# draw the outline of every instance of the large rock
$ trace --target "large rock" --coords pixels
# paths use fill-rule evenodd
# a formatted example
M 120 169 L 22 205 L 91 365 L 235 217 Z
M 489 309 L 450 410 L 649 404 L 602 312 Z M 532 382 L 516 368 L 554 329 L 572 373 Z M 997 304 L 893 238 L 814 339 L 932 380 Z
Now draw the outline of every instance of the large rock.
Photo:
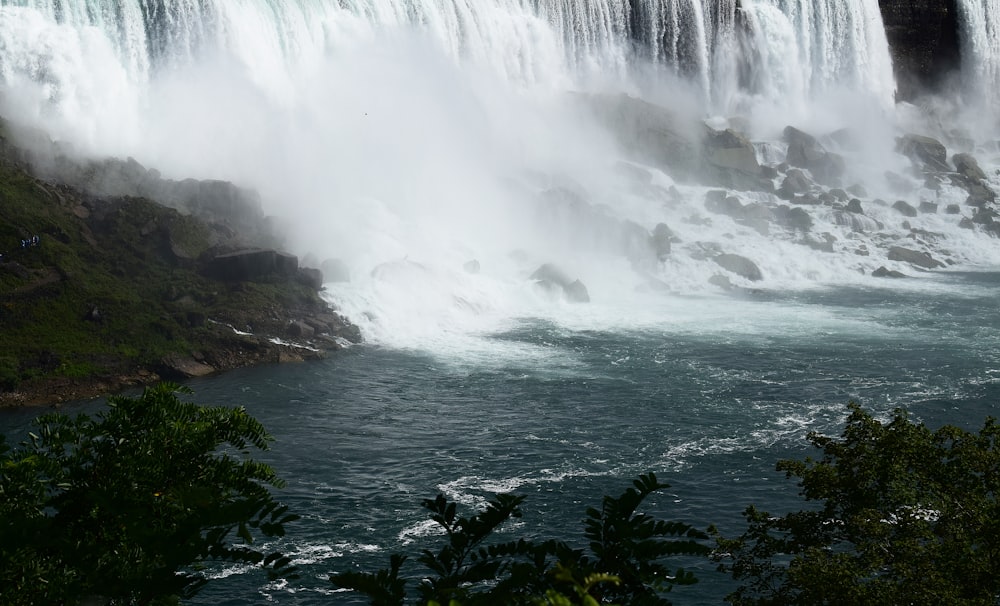
M 706 126 L 701 143 L 703 163 L 702 176 L 711 183 L 742 190 L 758 190 L 767 188 L 753 145 L 744 135 L 732 129 L 716 130 Z
M 808 169 L 818 182 L 828 185 L 837 185 L 846 170 L 846 163 L 840 155 L 827 151 L 812 135 L 788 125 L 784 130 L 783 136 L 788 145 L 786 160 L 790 165 Z
M 975 181 L 980 181 L 986 179 L 986 174 L 981 168 L 976 158 L 970 154 L 966 153 L 957 153 L 952 156 L 952 162 L 955 166 L 957 172 L 962 176 L 967 179 Z
M 897 151 L 908 157 L 915 163 L 926 170 L 938 172 L 949 172 L 950 168 L 947 162 L 947 149 L 941 142 L 936 139 L 926 136 L 914 134 L 907 134 L 897 139 Z
M 950 80 L 949 76 L 960 67 L 961 47 L 959 32 L 959 15 L 955 0 L 878 0 L 893 61 L 898 100 L 913 100 L 924 92 L 939 92 Z
M 901 214 L 907 217 L 914 217 L 918 216 L 918 210 L 904 200 L 898 200 L 892 204 L 892 208 Z
M 665 223 L 658 223 L 654 228 L 652 233 L 650 242 L 654 252 L 658 260 L 663 261 L 670 255 L 672 248 L 672 242 L 675 237 L 671 229 Z
M 269 249 L 247 249 L 229 253 L 216 255 L 207 261 L 204 269 L 205 273 L 221 280 L 230 281 L 253 281 L 272 276 L 286 279 L 295 277 L 298 271 L 298 259 L 293 255 Z
M 641 160 L 657 166 L 675 178 L 685 180 L 697 174 L 700 153 L 697 126 L 692 122 L 685 122 L 667 108 L 624 94 L 608 94 L 602 95 L 576 94 L 575 98 L 601 120 L 618 139 L 627 152 Z
M 927 269 L 933 269 L 945 267 L 945 264 L 935 259 L 928 253 L 895 246 L 890 248 L 888 256 L 889 260 L 909 263 L 915 266 Z
M 758 266 L 751 260 L 740 255 L 728 253 L 724 253 L 712 258 L 715 263 L 727 270 L 751 281 L 759 281 L 763 279 L 762 273 Z
M 561 292 L 569 302 L 581 303 L 590 301 L 589 293 L 583 283 L 579 279 L 571 280 L 566 273 L 553 264 L 547 263 L 537 268 L 528 278 L 535 281 L 541 287 L 551 292 Z

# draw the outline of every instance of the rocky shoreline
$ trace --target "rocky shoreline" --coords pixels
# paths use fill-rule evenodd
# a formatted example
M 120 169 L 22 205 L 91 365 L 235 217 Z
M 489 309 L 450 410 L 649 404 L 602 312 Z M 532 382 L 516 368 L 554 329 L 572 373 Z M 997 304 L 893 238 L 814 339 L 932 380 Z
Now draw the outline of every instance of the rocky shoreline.
M 281 250 L 282 235 L 272 219 L 263 215 L 257 195 L 225 181 L 170 181 L 130 160 L 81 161 L 69 157 L 39 133 L 12 135 L 12 126 L 0 120 L 0 308 L 0 333 L 5 337 L 0 356 L 0 407 L 46 405 L 95 397 L 164 380 L 183 380 L 250 366 L 314 360 L 361 341 L 360 331 L 320 297 L 324 277 L 320 269 L 301 267 L 297 257 Z

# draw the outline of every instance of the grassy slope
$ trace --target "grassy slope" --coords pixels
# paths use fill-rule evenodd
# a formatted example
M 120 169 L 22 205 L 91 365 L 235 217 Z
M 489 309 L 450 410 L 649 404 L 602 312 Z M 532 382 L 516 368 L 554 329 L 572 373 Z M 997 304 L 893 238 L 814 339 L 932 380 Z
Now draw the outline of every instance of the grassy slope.
M 97 200 L 71 188 L 44 183 L 9 162 L 0 164 L 0 251 L 3 255 L 0 275 L 0 390 L 34 385 L 36 391 L 54 378 L 90 379 L 154 369 L 165 356 L 240 347 L 238 335 L 207 320 L 216 320 L 240 327 L 282 322 L 294 310 L 321 311 L 324 305 L 314 291 L 293 281 L 225 283 L 212 280 L 196 272 L 196 257 L 209 247 L 211 231 L 204 223 L 147 200 L 135 198 Z M 20 249 L 20 239 L 39 235 L 39 246 Z

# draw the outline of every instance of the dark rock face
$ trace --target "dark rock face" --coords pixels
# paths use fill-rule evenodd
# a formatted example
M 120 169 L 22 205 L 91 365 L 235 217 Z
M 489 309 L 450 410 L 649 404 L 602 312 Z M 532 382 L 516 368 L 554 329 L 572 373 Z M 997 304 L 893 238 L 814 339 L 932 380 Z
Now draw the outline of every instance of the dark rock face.
M 836 185 L 846 169 L 844 159 L 837 154 L 827 151 L 812 135 L 788 125 L 784 130 L 783 136 L 788 145 L 786 161 L 791 165 L 810 170 L 817 180 L 828 185 Z
M 293 255 L 269 249 L 250 249 L 214 256 L 207 264 L 205 268 L 206 273 L 221 280 L 232 281 L 258 280 L 271 275 L 279 276 L 284 278 L 295 277 L 298 271 L 298 259 Z
M 721 267 L 751 281 L 759 281 L 763 279 L 762 272 L 756 264 L 747 258 L 740 255 L 726 253 L 714 257 L 713 261 Z
M 949 74 L 959 68 L 961 59 L 958 16 L 956 0 L 878 0 L 892 56 L 897 85 L 897 100 L 912 100 L 923 91 L 939 91 L 947 83 Z
M 572 280 L 560 269 L 554 265 L 546 263 L 542 265 L 531 274 L 529 279 L 533 280 L 541 287 L 551 292 L 562 292 L 567 301 L 575 303 L 585 303 L 590 301 L 589 293 L 585 285 L 578 279 Z
M 927 269 L 933 269 L 945 267 L 945 264 L 935 259 L 928 253 L 895 246 L 890 248 L 888 256 L 889 260 L 905 262 L 915 266 Z

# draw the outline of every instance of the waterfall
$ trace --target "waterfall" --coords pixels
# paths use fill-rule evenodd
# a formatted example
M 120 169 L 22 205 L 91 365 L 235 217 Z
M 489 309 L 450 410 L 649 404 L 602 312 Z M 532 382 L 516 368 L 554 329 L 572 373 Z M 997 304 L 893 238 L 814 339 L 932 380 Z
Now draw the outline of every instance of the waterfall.
M 798 0 L 745 0 L 743 4 L 760 57 L 754 75 L 758 91 L 768 100 L 787 99 L 802 102 L 827 93 L 836 88 L 843 88 L 874 97 L 887 108 L 893 104 L 895 88 L 889 49 L 877 0 L 816 0 L 809 2 Z
M 326 0 L 321 2 L 306 0 L 0 0 L 6 27 L 0 23 L 9 54 L 0 58 L 0 71 L 9 80 L 12 72 L 39 68 L 40 57 L 18 58 L 25 52 L 33 52 L 35 41 L 18 38 L 18 28 L 25 32 L 26 10 L 52 26 L 68 28 L 55 37 L 93 38 L 101 35 L 131 82 L 146 82 L 154 71 L 175 68 L 208 51 L 227 52 L 262 81 L 275 76 L 277 88 L 284 84 L 278 72 L 329 53 L 346 38 L 364 31 L 417 28 L 458 59 L 476 62 L 516 82 L 561 82 L 588 76 L 628 78 L 636 58 L 667 68 L 673 75 L 693 81 L 717 111 L 726 111 L 727 98 L 738 85 L 740 54 L 737 0 Z M 868 86 L 885 95 L 887 54 L 875 0 L 794 0 L 747 0 L 743 5 L 765 56 L 752 69 L 770 90 L 787 95 L 817 89 L 848 76 L 860 88 Z M 795 55 L 776 56 L 772 43 L 789 27 L 795 37 Z M 779 12 L 788 25 L 774 23 Z M 810 80 L 804 88 L 796 81 L 803 77 Z
M 966 201 L 970 194 L 944 173 L 923 180 L 896 148 L 901 129 L 922 133 L 926 120 L 901 127 L 901 117 L 922 108 L 894 104 L 894 79 L 882 17 L 876 0 L 0 0 L 0 115 L 45 132 L 72 156 L 132 158 L 165 180 L 224 179 L 255 190 L 291 254 L 341 262 L 352 281 L 330 286 L 326 294 L 374 340 L 419 345 L 440 332 L 489 330 L 495 320 L 551 314 L 552 292 L 539 292 L 529 277 L 549 263 L 563 270 L 567 284 L 584 283 L 596 314 L 619 315 L 619 304 L 654 302 L 665 296 L 866 283 L 881 269 L 914 275 L 897 248 L 956 264 L 997 263 L 1000 251 Z M 964 0 L 965 41 L 981 55 L 975 81 L 995 85 L 995 70 L 994 0 Z M 788 125 L 801 129 L 796 158 L 784 133 Z M 105 181 L 81 183 L 103 194 L 137 194 L 105 187 Z
M 995 91 L 1000 84 L 1000 0 L 957 0 L 963 60 L 963 76 L 967 93 L 975 104 L 982 103 L 987 106 L 996 105 Z

